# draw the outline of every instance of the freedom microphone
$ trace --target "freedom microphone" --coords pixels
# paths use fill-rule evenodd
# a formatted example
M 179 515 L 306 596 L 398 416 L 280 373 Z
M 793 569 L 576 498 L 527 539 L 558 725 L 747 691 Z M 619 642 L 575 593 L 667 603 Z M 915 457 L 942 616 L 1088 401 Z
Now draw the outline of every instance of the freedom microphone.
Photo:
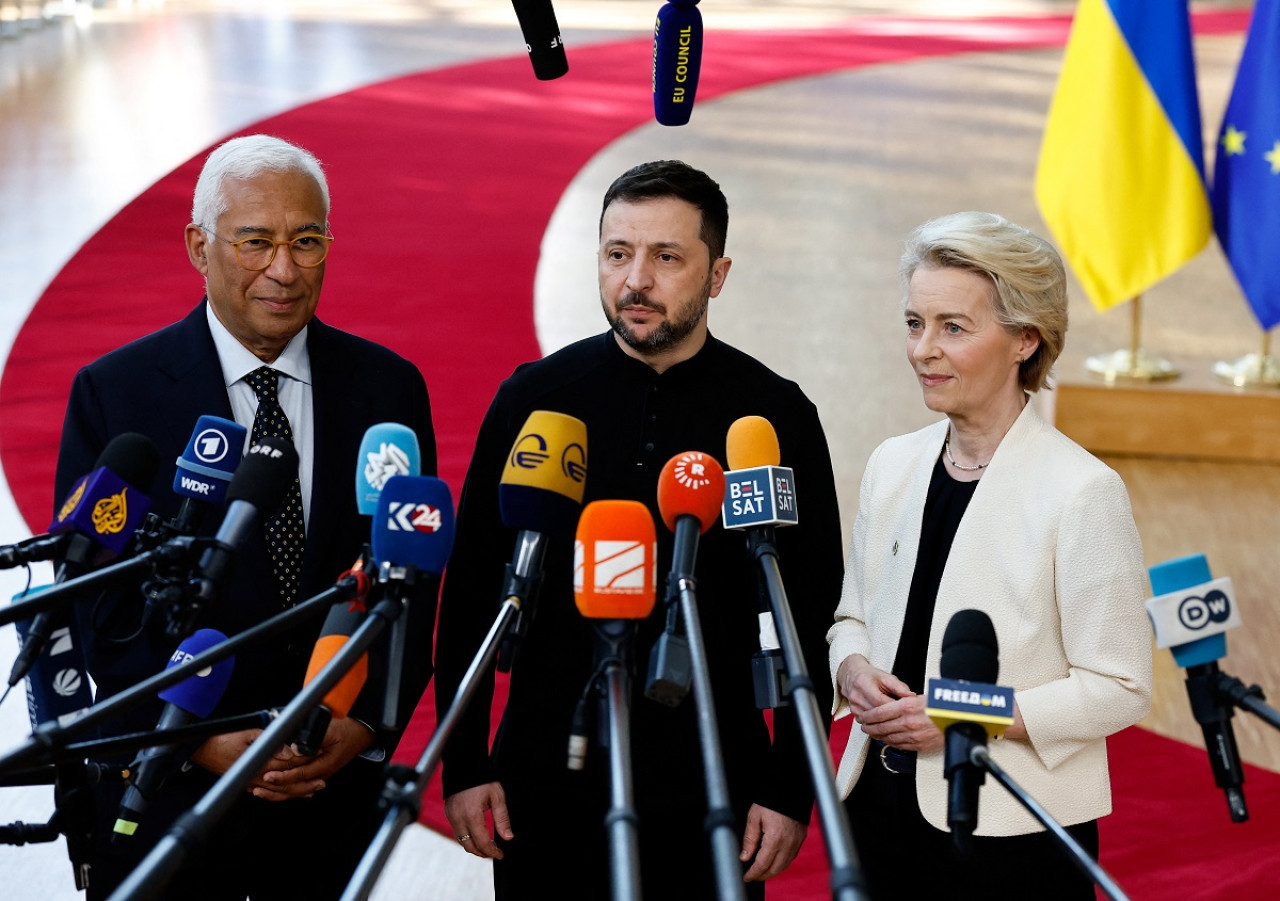
M 421 455 L 417 434 L 409 427 L 398 423 L 386 422 L 370 426 L 364 434 L 357 457 L 355 480 L 355 487 L 358 513 L 372 516 L 376 511 L 381 493 L 388 479 L 395 475 L 418 476 L 421 472 Z
M 208 717 L 227 689 L 234 665 L 234 657 L 229 657 L 158 693 L 158 697 L 166 703 L 155 730 L 159 734 Z M 172 745 L 158 745 L 144 750 L 129 768 L 133 774 L 125 793 L 113 829 L 114 836 L 131 837 L 136 833 L 142 814 L 164 782 L 183 763 L 187 754 Z M 226 640 L 226 635 L 214 629 L 199 629 L 179 645 L 166 665 L 166 670 L 180 665 Z
M 536 78 L 540 80 L 552 80 L 568 73 L 567 56 L 551 0 L 513 0 L 513 4 Z
M 515 629 L 504 637 L 498 654 L 497 669 L 507 673 L 513 664 L 516 647 L 527 631 L 541 578 L 548 535 L 573 533 L 580 514 L 587 472 L 587 426 L 581 419 L 553 411 L 537 410 L 530 413 L 513 444 L 499 483 L 499 503 L 501 517 L 505 527 L 518 530 L 512 562 L 507 565 L 502 598 L 515 602 L 520 609 Z
M 573 584 L 575 603 L 580 613 L 594 622 L 596 674 L 609 661 L 615 661 L 629 674 L 631 666 L 631 646 L 637 621 L 647 618 L 654 608 L 656 579 L 656 531 L 651 514 L 645 504 L 630 500 L 602 500 L 590 503 L 583 510 L 576 532 Z M 569 743 L 569 769 L 583 769 L 587 747 L 587 706 L 580 702 Z
M 977 822 L 979 789 L 985 780 L 985 771 L 971 760 L 974 747 L 985 747 L 989 737 L 997 737 L 1013 723 L 1014 689 L 995 685 L 999 672 L 998 645 L 993 624 L 987 614 L 979 610 L 965 609 L 957 612 L 948 623 L 942 639 L 940 667 L 941 678 L 929 679 L 926 688 L 926 713 L 945 735 L 944 774 L 949 784 L 947 821 L 956 845 L 962 851 L 968 847 Z
M 198 419 L 185 449 L 176 461 L 173 491 L 183 500 L 173 524 L 177 532 L 185 535 L 194 533 L 210 507 L 224 505 L 229 485 L 241 459 L 247 431 L 244 426 L 225 418 L 203 414 Z
M 1217 661 L 1227 654 L 1225 631 L 1242 625 L 1230 578 L 1213 579 L 1205 554 L 1196 554 L 1152 566 L 1149 571 L 1154 596 L 1145 604 L 1155 635 L 1157 647 L 1170 649 L 1178 666 L 1186 670 L 1186 684 L 1192 712 L 1202 731 L 1215 782 L 1224 792 L 1232 822 L 1245 822 L 1249 817 L 1242 785 L 1245 777 L 1231 721 L 1234 712 L 1231 704 L 1224 701 L 1215 687 L 1222 676 Z
M 703 37 L 702 15 L 697 7 L 698 0 L 671 0 L 660 9 L 655 21 L 653 53 L 652 88 L 656 122 L 666 126 L 681 126 L 689 121 L 694 103 L 700 71 Z
M 692 677 L 692 664 L 688 640 L 680 618 L 679 596 L 682 590 L 693 591 L 698 538 L 716 523 L 725 493 L 725 477 L 723 469 L 713 457 L 700 451 L 689 451 L 672 457 L 660 472 L 657 489 L 657 499 L 660 513 L 667 528 L 674 532 L 673 560 L 666 587 L 667 623 L 650 656 L 645 696 L 669 706 L 677 706 L 688 692 Z

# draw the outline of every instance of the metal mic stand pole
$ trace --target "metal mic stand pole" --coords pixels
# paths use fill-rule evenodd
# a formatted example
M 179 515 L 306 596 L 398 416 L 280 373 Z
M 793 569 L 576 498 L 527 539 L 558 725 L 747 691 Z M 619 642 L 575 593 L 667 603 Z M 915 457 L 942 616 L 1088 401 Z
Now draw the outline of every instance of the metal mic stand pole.
M 1096 883 L 1114 901 L 1129 901 L 1128 897 L 1115 882 L 1073 837 L 1030 795 L 1010 777 L 1004 769 L 994 762 L 986 746 L 976 743 L 970 750 L 970 762 L 993 775 L 1051 834 L 1072 859 L 1073 863 Z
M 630 620 L 600 622 L 596 624 L 597 636 L 607 645 L 609 655 L 605 663 L 607 722 L 610 769 L 610 791 L 611 805 L 605 819 L 610 843 L 612 894 L 614 901 L 641 901 L 638 820 L 634 800 L 630 721 L 630 675 L 626 662 L 626 645 L 634 629 Z
M 820 824 L 831 870 L 829 882 L 833 898 L 848 901 L 868 898 L 847 817 L 837 793 L 827 734 L 814 687 L 807 670 L 791 610 L 782 581 L 772 528 L 751 529 L 748 534 L 749 549 L 759 562 L 764 576 L 788 676 L 785 692 L 791 695 L 801 732 L 814 788 Z

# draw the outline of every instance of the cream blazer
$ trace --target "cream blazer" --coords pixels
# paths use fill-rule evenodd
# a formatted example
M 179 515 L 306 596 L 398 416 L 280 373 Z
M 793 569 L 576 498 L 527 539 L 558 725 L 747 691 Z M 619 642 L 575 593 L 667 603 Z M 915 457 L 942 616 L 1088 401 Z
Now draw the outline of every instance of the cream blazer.
M 993 621 L 999 645 L 999 685 L 1012 686 L 1030 741 L 992 741 L 992 757 L 1060 822 L 1069 825 L 1107 815 L 1112 808 L 1104 737 L 1139 721 L 1149 710 L 1152 675 L 1151 633 L 1143 605 L 1147 587 L 1141 545 L 1123 482 L 1111 469 L 1041 419 L 1029 402 L 997 449 L 961 521 L 941 579 L 929 637 L 925 677 L 938 677 L 942 634 L 954 613 L 967 607 L 986 611 Z M 859 653 L 884 672 L 892 670 L 919 546 L 922 514 L 933 467 L 941 451 L 948 424 L 945 420 L 911 434 L 886 440 L 870 457 L 862 482 L 841 600 L 829 635 L 831 679 L 846 656 Z M 1042 827 L 990 776 L 981 790 L 977 835 L 1023 835 Z M 915 781 L 920 808 L 931 825 L 946 830 L 946 790 L 942 750 L 919 756 Z M 868 738 L 855 724 L 838 769 L 837 786 L 843 798 L 851 792 L 867 757 Z M 833 710 L 837 719 L 851 712 L 837 688 Z

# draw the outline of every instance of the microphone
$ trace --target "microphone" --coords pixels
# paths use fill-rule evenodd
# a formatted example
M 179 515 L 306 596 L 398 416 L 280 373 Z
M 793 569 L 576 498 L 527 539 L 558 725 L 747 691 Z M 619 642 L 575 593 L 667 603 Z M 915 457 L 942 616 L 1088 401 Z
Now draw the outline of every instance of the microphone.
M 671 0 L 660 9 L 656 17 L 654 35 L 652 86 L 656 122 L 666 126 L 678 126 L 686 124 L 690 118 L 698 84 L 702 52 L 703 26 L 701 14 L 697 6 L 698 0 Z
M 568 70 L 567 57 L 551 0 L 512 0 L 536 79 L 552 80 L 566 74 Z
M 31 650 L 29 666 L 23 659 L 32 643 L 30 631 L 52 612 L 47 610 L 29 620 L 15 622 L 20 649 L 19 658 L 15 663 L 10 689 L 25 674 L 29 717 L 33 731 L 42 723 L 75 714 L 93 703 L 84 650 L 79 643 L 79 635 L 68 625 L 50 621 L 50 629 L 42 651 Z M 31 597 L 50 586 L 37 586 L 14 597 L 15 601 Z
M 382 490 L 388 479 L 395 475 L 418 476 L 421 472 L 421 455 L 417 436 L 412 429 L 399 423 L 386 422 L 373 425 L 366 430 L 358 453 L 355 480 L 356 501 L 359 514 L 371 516 L 375 513 Z
M 260 517 L 268 515 L 279 506 L 297 473 L 298 457 L 291 441 L 267 436 L 258 444 L 251 447 L 233 477 L 227 491 L 227 510 L 211 545 L 200 557 L 197 595 L 178 609 L 171 609 L 166 630 L 169 635 L 189 635 L 201 611 L 219 597 L 234 559 L 236 547 L 244 541 Z
M 319 750 L 332 718 L 345 719 L 368 678 L 368 656 L 366 652 L 325 696 L 320 705 L 311 711 L 294 740 L 298 752 L 306 756 L 314 756 Z M 367 611 L 362 598 L 358 597 L 332 607 L 324 623 L 310 659 L 304 682 L 308 685 L 314 677 L 338 652 L 365 619 Z
M 186 448 L 177 459 L 172 491 L 184 499 L 172 526 L 179 534 L 188 535 L 196 531 L 210 507 L 220 506 L 225 502 L 229 484 L 240 462 L 247 430 L 244 426 L 222 417 L 203 415 L 198 418 Z
M 772 526 L 797 524 L 798 514 L 794 490 L 794 475 L 791 469 L 779 466 L 780 450 L 776 432 L 769 420 L 759 416 L 748 416 L 734 420 L 727 433 L 726 448 L 730 471 L 725 474 L 726 488 L 722 511 L 722 521 L 725 529 L 748 530 L 754 534 L 748 543 L 773 542 Z M 790 701 L 785 692 L 785 666 L 768 597 L 762 591 L 759 612 L 761 649 L 751 657 L 757 708 L 764 709 L 790 705 Z
M 1229 577 L 1213 580 L 1205 555 L 1196 554 L 1152 566 L 1149 571 L 1154 597 L 1145 602 L 1158 648 L 1170 648 L 1177 665 L 1187 670 L 1186 684 L 1193 715 L 1201 727 L 1215 782 L 1224 792 L 1232 822 L 1246 822 L 1249 817 L 1242 785 L 1245 777 L 1231 721 L 1235 711 L 1230 703 L 1224 703 L 1216 687 L 1222 675 L 1217 661 L 1227 654 L 1225 631 L 1242 624 Z
M 594 684 L 601 670 L 611 663 L 620 666 L 629 674 L 631 667 L 630 647 L 635 631 L 635 621 L 647 618 L 654 607 L 656 578 L 656 532 L 651 514 L 643 503 L 627 500 L 604 500 L 591 502 L 583 509 L 576 533 L 573 581 L 575 603 L 581 615 L 592 620 L 595 637 L 595 666 L 588 688 Z M 585 693 L 574 716 L 574 729 L 569 742 L 569 769 L 579 770 L 584 766 L 587 747 Z
M 167 730 L 177 728 L 208 717 L 226 690 L 234 664 L 234 658 L 229 657 L 160 692 L 157 696 L 166 702 L 156 726 L 156 732 L 162 735 Z M 133 837 L 149 802 L 167 779 L 184 761 L 192 747 L 180 752 L 174 745 L 157 745 L 143 751 L 130 767 L 133 774 L 121 802 L 118 817 L 113 827 L 113 836 Z M 166 665 L 166 670 L 182 664 L 225 640 L 226 636 L 214 629 L 200 629 L 180 644 Z
M 698 451 L 689 451 L 671 458 L 660 473 L 657 488 L 657 501 L 664 524 L 675 534 L 672 564 L 666 587 L 667 624 L 650 656 L 645 696 L 670 706 L 677 706 L 689 690 L 692 673 L 689 645 L 680 622 L 679 607 L 675 602 L 684 588 L 692 591 L 695 585 L 694 573 L 699 535 L 710 529 L 715 522 L 725 495 L 725 477 L 723 469 L 713 457 Z
M 508 672 L 513 664 L 518 642 L 527 632 L 542 575 L 542 563 L 548 534 L 572 532 L 581 510 L 587 471 L 587 427 L 580 419 L 557 412 L 537 410 L 530 412 L 513 445 L 499 483 L 499 507 L 504 526 L 518 530 L 512 561 L 507 567 L 502 596 L 520 608 L 515 630 L 503 637 L 497 661 L 497 671 Z
M 972 761 L 972 752 L 977 747 L 985 748 L 988 738 L 1000 735 L 1013 721 L 1014 694 L 1013 689 L 994 685 L 999 672 L 998 645 L 993 625 L 987 613 L 966 608 L 955 613 L 945 629 L 941 645 L 940 678 L 928 680 L 926 695 L 926 714 L 945 734 L 944 774 L 949 784 L 947 821 L 957 848 L 966 852 L 977 824 L 979 787 L 985 782 L 985 771 Z

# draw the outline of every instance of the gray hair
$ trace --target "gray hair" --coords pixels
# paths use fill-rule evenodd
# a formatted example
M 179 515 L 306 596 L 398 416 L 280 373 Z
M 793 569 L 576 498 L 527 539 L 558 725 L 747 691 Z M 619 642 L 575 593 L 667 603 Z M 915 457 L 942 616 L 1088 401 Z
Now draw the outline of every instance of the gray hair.
M 998 322 L 1013 335 L 1030 328 L 1040 336 L 1039 347 L 1019 366 L 1019 380 L 1024 391 L 1034 392 L 1045 386 L 1051 371 L 1065 344 L 1068 316 L 1065 267 L 1059 254 L 1048 242 L 1028 230 L 994 213 L 967 211 L 936 218 L 919 226 L 908 236 L 899 267 L 904 303 L 912 276 L 918 268 L 957 268 L 983 275 L 992 282 L 991 303 Z
M 229 206 L 224 187 L 228 178 L 251 179 L 265 172 L 296 172 L 310 176 L 314 180 L 322 195 L 326 220 L 329 212 L 330 199 L 327 181 L 317 158 L 305 149 L 273 136 L 258 134 L 231 139 L 219 146 L 208 157 L 195 186 L 191 222 L 205 228 L 212 227 Z

